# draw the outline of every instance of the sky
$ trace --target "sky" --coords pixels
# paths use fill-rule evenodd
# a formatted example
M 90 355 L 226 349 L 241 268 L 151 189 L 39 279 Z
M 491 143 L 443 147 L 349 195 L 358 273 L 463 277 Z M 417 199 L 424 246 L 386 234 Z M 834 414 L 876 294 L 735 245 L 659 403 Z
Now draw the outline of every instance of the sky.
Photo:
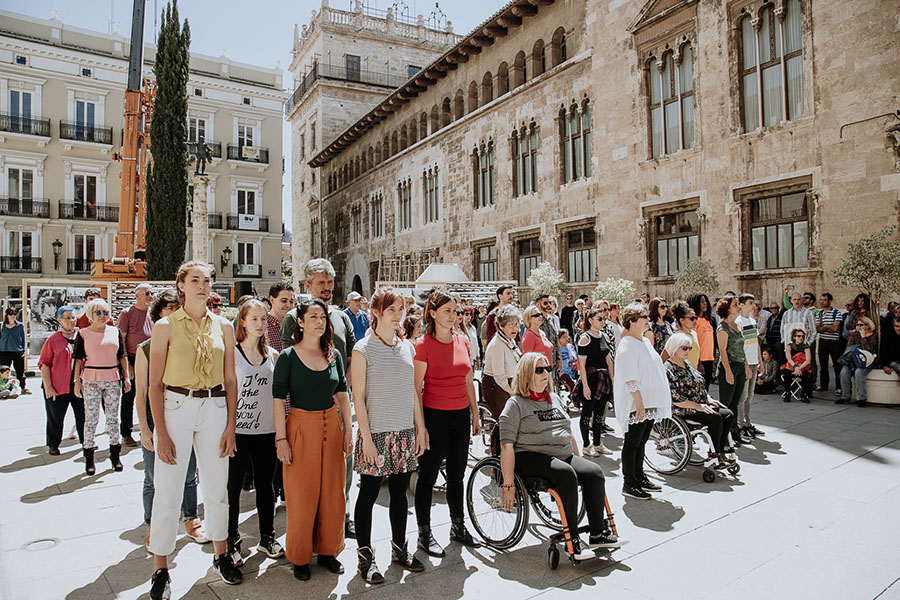
M 182 0 L 178 3 L 181 18 L 189 20 L 192 36 L 191 51 L 218 57 L 224 52 L 230 59 L 264 67 L 285 69 L 284 86 L 288 92 L 293 91 L 293 82 L 286 70 L 290 63 L 294 23 L 301 25 L 308 23 L 312 11 L 321 8 L 321 0 L 258 0 L 254 3 L 243 0 Z M 110 23 L 120 23 L 120 34 L 130 38 L 132 0 L 1 0 L 0 8 L 48 20 L 54 8 L 63 23 L 103 32 L 112 32 Z M 454 32 L 464 35 L 505 4 L 507 0 L 442 0 L 440 7 L 452 23 Z M 286 227 L 290 230 L 290 132 L 285 122 L 283 144 L 286 168 L 283 183 L 283 217 Z M 159 15 L 165 8 L 166 0 L 146 0 L 145 41 L 155 41 L 154 14 L 158 25 Z M 406 0 L 410 16 L 422 14 L 427 18 L 435 6 L 428 0 Z M 396 3 L 391 0 L 368 0 L 365 4 L 372 8 L 384 10 Z M 352 10 L 353 0 L 329 0 L 332 8 Z

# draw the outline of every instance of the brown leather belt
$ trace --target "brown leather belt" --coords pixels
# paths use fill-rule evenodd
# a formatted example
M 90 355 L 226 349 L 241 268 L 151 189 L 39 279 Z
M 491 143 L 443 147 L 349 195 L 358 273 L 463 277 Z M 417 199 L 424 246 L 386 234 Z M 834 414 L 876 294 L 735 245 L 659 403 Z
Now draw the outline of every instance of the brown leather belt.
M 183 395 L 197 398 L 218 397 L 223 397 L 227 395 L 224 389 L 221 385 L 212 388 L 199 390 L 167 385 L 166 389 Z

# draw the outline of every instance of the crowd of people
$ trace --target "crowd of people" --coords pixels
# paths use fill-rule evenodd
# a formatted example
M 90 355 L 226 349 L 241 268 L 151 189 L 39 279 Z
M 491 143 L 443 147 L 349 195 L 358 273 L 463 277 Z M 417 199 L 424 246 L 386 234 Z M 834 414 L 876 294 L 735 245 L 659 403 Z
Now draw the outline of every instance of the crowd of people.
M 155 556 L 150 598 L 167 598 L 170 587 L 167 557 L 174 551 L 180 519 L 191 540 L 214 544 L 214 567 L 225 583 L 240 584 L 245 553 L 239 522 L 241 492 L 254 487 L 258 521 L 257 550 L 272 558 L 287 557 L 298 580 L 311 579 L 311 562 L 335 574 L 345 571 L 339 559 L 347 538 L 356 538 L 359 577 L 371 585 L 384 582 L 372 544 L 373 511 L 383 481 L 390 491 L 391 562 L 414 573 L 425 568 L 415 551 L 435 557 L 446 556 L 431 527 L 432 493 L 440 472 L 445 476 L 451 541 L 477 548 L 464 519 L 463 487 L 471 438 L 480 434 L 479 402 L 496 421 L 488 451 L 501 458 L 503 507 L 513 507 L 513 470 L 548 480 L 560 493 L 568 522 L 575 522 L 580 485 L 590 527 L 587 542 L 569 532 L 575 556 L 621 545 L 605 517 L 605 477 L 594 457 L 612 454 L 602 440 L 616 432 L 605 420 L 611 406 L 622 436 L 623 496 L 644 501 L 663 488 L 644 473 L 644 452 L 654 424 L 676 413 L 707 426 L 719 467 L 734 465 L 734 449 L 764 433 L 750 421 L 754 393 L 781 393 L 785 403 L 828 391 L 833 371 L 837 404 L 849 403 L 854 384 L 859 407 L 866 407 L 866 377 L 873 367 L 900 374 L 900 305 L 892 303 L 884 315 L 872 314 L 867 296 L 860 294 L 843 312 L 833 307 L 832 294 L 800 293 L 785 287 L 784 296 L 766 306 L 751 294 L 728 293 L 712 301 L 702 292 L 677 300 L 642 295 L 627 306 L 568 294 L 562 307 L 552 295 L 540 294 L 522 309 L 511 286 L 502 285 L 487 307 L 441 290 L 431 291 L 423 307 L 397 290 L 379 287 L 369 299 L 351 291 L 344 311 L 333 304 L 334 268 L 323 258 L 307 263 L 303 276 L 308 299 L 297 303 L 294 289 L 284 282 L 272 286 L 266 298 L 242 297 L 233 323 L 221 316 L 222 299 L 212 292 L 209 265 L 190 261 L 179 268 L 174 287 L 154 294 L 147 283 L 135 287 L 135 302 L 115 319 L 98 289 L 87 290 L 83 313 L 68 305 L 58 309 L 59 329 L 45 341 L 38 364 L 46 404 L 48 453 L 58 455 L 68 408 L 73 410 L 87 476 L 96 474 L 97 429 L 102 413 L 109 436 L 109 460 L 114 471 L 122 471 L 121 446 L 142 446 L 144 475 L 143 508 L 147 549 Z M 0 398 L 25 393 L 24 332 L 14 310 L 7 310 L 0 334 Z M 414 507 L 418 533 L 415 550 L 406 539 L 407 489 L 415 472 Z M 279 544 L 273 516 L 280 498 L 287 513 L 285 545 Z M 571 431 L 569 410 L 579 408 L 580 443 Z M 354 507 L 347 506 L 354 472 L 360 485 Z M 204 492 L 205 523 L 198 513 L 197 486 Z M 874 321 L 881 318 L 880 345 Z M 708 393 L 716 380 L 718 400 Z

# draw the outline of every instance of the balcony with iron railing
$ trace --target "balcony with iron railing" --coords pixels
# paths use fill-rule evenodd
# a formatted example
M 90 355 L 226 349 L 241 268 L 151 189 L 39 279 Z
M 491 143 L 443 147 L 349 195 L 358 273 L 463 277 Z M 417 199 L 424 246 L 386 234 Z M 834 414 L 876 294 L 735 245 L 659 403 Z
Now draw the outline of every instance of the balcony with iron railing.
M 269 221 L 268 217 L 258 215 L 242 214 L 229 214 L 227 217 L 227 230 L 239 230 L 265 232 L 269 232 Z
M 20 198 L 16 197 L 0 196 L 0 215 L 7 216 L 49 218 L 49 201 L 42 198 Z
M 89 125 L 86 124 L 60 120 L 60 130 L 59 139 L 81 141 L 111 145 L 113 136 L 113 128 Z
M 4 113 L 0 113 L 0 131 L 4 132 L 15 133 L 45 137 L 50 137 L 50 119 L 37 119 Z
M 40 274 L 42 270 L 42 262 L 40 257 L 1 256 L 0 259 L 0 272 L 7 273 L 35 273 Z
M 384 72 L 379 72 L 364 70 L 352 67 L 348 69 L 346 66 L 315 63 L 310 72 L 305 75 L 291 96 L 284 104 L 284 113 L 288 115 L 318 79 L 353 82 L 391 89 L 396 89 L 407 81 L 407 77 Z
M 255 163 L 269 164 L 269 152 L 268 148 L 253 146 L 233 144 L 228 143 L 227 146 L 227 159 Z
M 79 275 L 91 274 L 91 267 L 94 260 L 92 259 L 76 258 L 69 258 L 67 261 L 67 274 Z
M 211 154 L 213 158 L 220 159 L 222 158 L 222 143 L 220 142 L 206 140 L 205 142 L 210 148 Z M 192 141 L 188 141 L 187 144 L 189 153 L 193 156 L 196 152 L 198 142 Z
M 207 217 L 208 225 L 208 229 L 223 229 L 223 217 L 221 213 L 208 213 Z M 193 212 L 188 210 L 188 226 L 191 227 L 193 226 Z
M 79 203 L 60 201 L 59 206 L 59 219 L 65 219 L 95 221 L 112 222 L 118 221 L 118 213 L 119 207 L 114 205 L 94 205 Z
M 233 277 L 238 278 L 262 278 L 262 269 L 260 264 L 233 264 Z

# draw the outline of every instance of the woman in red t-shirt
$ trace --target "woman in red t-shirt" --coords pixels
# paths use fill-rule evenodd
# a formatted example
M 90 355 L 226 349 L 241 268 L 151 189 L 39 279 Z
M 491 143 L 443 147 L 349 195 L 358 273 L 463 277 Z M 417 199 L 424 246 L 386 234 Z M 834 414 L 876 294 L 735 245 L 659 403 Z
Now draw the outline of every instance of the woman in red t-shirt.
M 553 345 L 544 332 L 540 329 L 543 319 L 542 313 L 536 305 L 532 304 L 525 309 L 523 316 L 524 324 L 526 330 L 522 340 L 522 353 L 535 352 L 542 354 L 547 357 L 549 364 L 553 365 Z
M 450 295 L 437 289 L 429 298 L 424 311 L 426 332 L 417 342 L 414 363 L 415 388 L 418 400 L 421 404 L 429 443 L 428 448 L 419 459 L 419 473 L 415 493 L 415 506 L 419 532 L 418 547 L 431 556 L 443 557 L 446 553 L 433 537 L 431 530 L 432 491 L 441 465 L 446 458 L 447 499 L 452 523 L 450 539 L 471 547 L 478 547 L 477 543 L 465 527 L 463 508 L 463 479 L 466 467 L 471 434 L 480 435 L 480 425 L 473 381 L 468 336 L 453 333 L 459 307 Z

